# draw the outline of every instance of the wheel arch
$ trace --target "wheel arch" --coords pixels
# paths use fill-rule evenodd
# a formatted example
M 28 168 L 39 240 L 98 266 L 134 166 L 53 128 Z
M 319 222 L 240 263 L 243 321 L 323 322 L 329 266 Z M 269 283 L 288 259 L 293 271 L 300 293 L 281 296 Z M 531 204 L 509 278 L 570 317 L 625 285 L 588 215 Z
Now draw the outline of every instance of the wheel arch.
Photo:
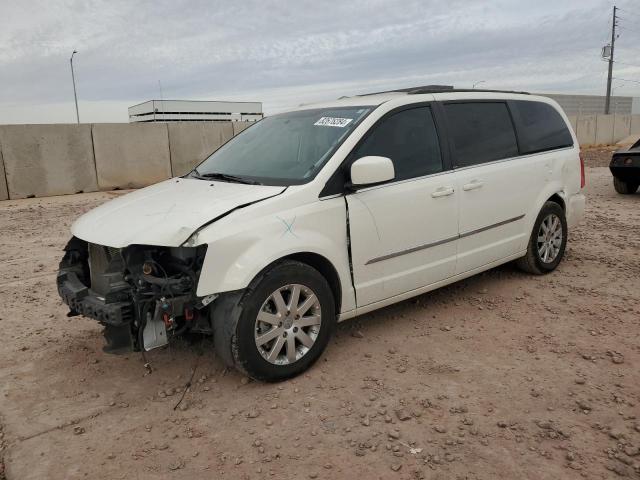
M 311 252 L 298 252 L 282 257 L 278 261 L 290 259 L 304 263 L 317 270 L 326 280 L 333 294 L 336 314 L 340 314 L 342 301 L 342 289 L 341 280 L 337 270 L 330 260 L 320 254 Z
M 566 205 L 565 200 L 563 197 L 563 193 L 561 196 L 561 192 L 557 192 L 559 193 L 555 193 L 548 198 L 545 202 L 546 204 L 546 201 L 550 201 L 559 204 L 562 209 L 565 213 L 566 215 Z
M 214 339 L 215 350 L 222 360 L 229 366 L 235 366 L 240 368 L 235 362 L 233 354 L 232 339 L 241 314 L 240 301 L 246 295 L 247 289 L 251 289 L 265 273 L 276 265 L 287 260 L 294 260 L 305 264 L 317 270 L 326 280 L 334 298 L 335 312 L 336 318 L 340 313 L 340 308 L 342 301 L 341 281 L 337 270 L 331 261 L 324 256 L 307 250 L 288 254 L 271 261 L 256 273 L 245 288 L 221 293 L 214 302 L 209 312 Z
M 538 195 L 535 202 L 531 204 L 530 209 L 527 213 L 525 224 L 525 231 L 528 232 L 526 238 L 524 236 L 520 248 L 521 251 L 525 251 L 529 240 L 529 236 L 533 229 L 537 217 L 547 201 L 551 201 L 560 205 L 566 215 L 567 214 L 566 205 L 566 200 L 567 196 L 560 181 L 555 181 L 550 184 L 542 191 Z

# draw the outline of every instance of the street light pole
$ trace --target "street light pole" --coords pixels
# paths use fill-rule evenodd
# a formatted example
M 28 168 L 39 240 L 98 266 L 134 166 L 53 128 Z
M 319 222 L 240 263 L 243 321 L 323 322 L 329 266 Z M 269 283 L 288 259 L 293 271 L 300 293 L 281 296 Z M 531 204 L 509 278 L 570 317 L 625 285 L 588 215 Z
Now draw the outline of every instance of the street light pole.
M 74 94 L 75 106 L 76 112 L 77 122 L 79 125 L 79 117 L 78 104 L 76 90 L 75 78 L 73 66 L 73 57 L 78 51 L 74 50 L 71 56 L 70 61 L 72 77 L 73 86 Z
M 477 85 L 482 84 L 480 83 L 485 83 L 487 82 L 483 80 L 481 81 L 476 82 L 472 85 L 472 89 L 475 89 Z

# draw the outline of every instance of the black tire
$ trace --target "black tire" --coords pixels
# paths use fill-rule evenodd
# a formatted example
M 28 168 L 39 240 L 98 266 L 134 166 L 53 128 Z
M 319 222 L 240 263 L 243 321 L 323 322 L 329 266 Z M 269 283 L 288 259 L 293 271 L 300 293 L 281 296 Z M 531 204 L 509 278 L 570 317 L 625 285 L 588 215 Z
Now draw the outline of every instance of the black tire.
M 639 185 L 636 183 L 626 182 L 614 177 L 613 179 L 614 187 L 617 193 L 622 194 L 634 194 L 638 189 Z
M 547 201 L 543 206 L 535 222 L 529 241 L 526 255 L 516 261 L 517 266 L 522 270 L 528 273 L 539 275 L 545 274 L 554 270 L 562 260 L 566 246 L 568 230 L 564 211 L 560 205 L 551 201 Z M 561 225 L 562 237 L 560 246 L 557 254 L 552 261 L 546 261 L 541 257 L 538 247 L 538 236 L 543 221 L 550 215 L 554 215 L 559 218 Z
M 333 332 L 336 322 L 335 304 L 333 294 L 326 280 L 317 270 L 306 264 L 291 260 L 277 261 L 258 274 L 241 296 L 237 295 L 226 308 L 222 309 L 228 315 L 216 315 L 216 309 L 213 313 L 214 341 L 217 353 L 229 366 L 233 366 L 248 376 L 257 380 L 271 382 L 280 381 L 297 375 L 308 369 L 322 354 Z M 256 319 L 264 303 L 277 289 L 292 284 L 300 284 L 311 289 L 319 302 L 321 321 L 313 344 L 302 357 L 288 364 L 278 365 L 269 362 L 260 352 L 256 343 Z

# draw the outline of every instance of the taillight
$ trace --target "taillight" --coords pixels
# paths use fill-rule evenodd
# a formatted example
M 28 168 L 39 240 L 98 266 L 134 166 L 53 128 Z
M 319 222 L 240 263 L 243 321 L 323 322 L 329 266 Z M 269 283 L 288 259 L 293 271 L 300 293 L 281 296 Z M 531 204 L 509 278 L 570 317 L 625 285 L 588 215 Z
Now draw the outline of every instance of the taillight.
M 585 178 L 585 173 L 584 160 L 581 152 L 579 156 L 580 162 L 580 187 L 581 189 L 585 187 L 586 183 Z

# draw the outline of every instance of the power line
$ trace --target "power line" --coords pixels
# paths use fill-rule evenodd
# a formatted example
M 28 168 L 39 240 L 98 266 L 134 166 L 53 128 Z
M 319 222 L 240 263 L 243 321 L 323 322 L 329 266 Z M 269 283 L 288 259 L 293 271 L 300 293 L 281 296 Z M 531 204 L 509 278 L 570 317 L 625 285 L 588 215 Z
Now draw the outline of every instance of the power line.
M 624 13 L 626 15 L 630 15 L 635 16 L 639 18 L 640 18 L 640 14 L 635 12 L 630 11 L 625 9 L 619 8 L 616 9 Z
M 614 60 L 614 63 L 622 65 L 629 66 L 637 68 L 640 68 L 640 65 L 632 64 L 624 62 L 622 62 L 618 60 Z
M 635 83 L 640 84 L 640 80 L 638 80 L 626 79 L 617 77 L 613 77 L 614 80 L 619 80 L 619 81 Z
M 640 29 L 638 30 L 621 25 L 620 26 L 618 23 L 617 28 L 622 29 L 622 30 L 627 32 L 631 32 L 635 34 L 640 34 Z

